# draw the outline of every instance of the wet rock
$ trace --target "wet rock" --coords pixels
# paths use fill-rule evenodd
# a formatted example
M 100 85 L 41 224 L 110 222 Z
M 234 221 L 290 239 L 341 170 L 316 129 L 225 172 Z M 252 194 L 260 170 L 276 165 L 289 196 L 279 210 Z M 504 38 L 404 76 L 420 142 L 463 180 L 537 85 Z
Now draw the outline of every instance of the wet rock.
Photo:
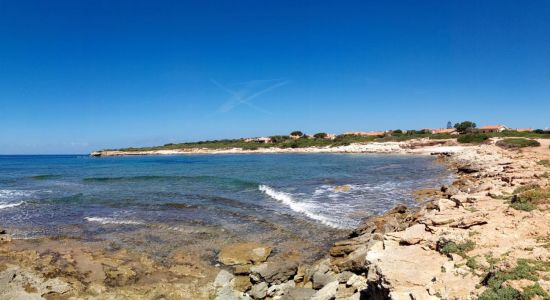
M 265 298 L 267 294 L 268 286 L 266 282 L 261 282 L 251 287 L 249 293 L 248 293 L 252 298 L 257 299 L 261 299 Z
M 257 281 L 263 280 L 264 281 L 271 284 L 279 284 L 286 281 L 296 274 L 297 268 L 297 264 L 293 262 L 287 261 L 279 261 L 277 262 L 269 262 L 263 263 L 259 265 L 251 267 L 251 277 Z
M 290 288 L 285 295 L 281 298 L 284 300 L 308 300 L 312 298 L 316 293 L 316 291 L 312 289 L 306 288 Z
M 7 243 L 12 241 L 12 239 L 11 235 L 7 234 L 0 234 L 0 243 Z
M 257 243 L 238 243 L 234 244 L 230 244 L 223 247 L 220 252 L 218 258 L 220 262 L 226 265 L 238 265 L 255 264 L 263 262 L 268 258 L 271 253 L 271 248 L 269 247 L 263 246 Z
M 338 281 L 334 281 L 327 284 L 321 289 L 315 293 L 315 295 L 310 299 L 315 300 L 328 300 L 335 299 L 337 291 L 338 285 Z
M 122 265 L 115 268 L 110 269 L 105 272 L 106 278 L 105 283 L 110 286 L 121 286 L 133 283 L 137 280 L 137 275 L 135 271 L 131 268 L 127 266 Z
M 471 165 L 464 165 L 466 166 L 462 166 L 458 167 L 458 172 L 460 173 L 464 173 L 469 174 L 479 172 L 481 168 L 479 166 Z

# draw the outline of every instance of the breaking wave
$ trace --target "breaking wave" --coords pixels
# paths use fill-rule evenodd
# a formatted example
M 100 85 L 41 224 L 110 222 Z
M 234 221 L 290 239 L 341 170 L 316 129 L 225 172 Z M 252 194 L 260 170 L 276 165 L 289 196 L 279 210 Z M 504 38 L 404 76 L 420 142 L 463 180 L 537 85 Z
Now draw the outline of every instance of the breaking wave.
M 94 222 L 99 223 L 104 225 L 108 224 L 123 225 L 139 225 L 144 224 L 144 223 L 140 221 L 130 220 L 120 219 L 109 217 L 85 217 L 84 219 L 89 222 Z
M 0 209 L 3 209 L 15 207 L 20 205 L 24 203 L 23 201 L 15 203 L 10 203 L 0 202 Z
M 292 210 L 296 212 L 301 213 L 312 219 L 320 222 L 328 226 L 339 229 L 344 229 L 345 227 L 341 226 L 337 221 L 331 218 L 315 213 L 316 205 L 312 203 L 302 202 L 298 202 L 293 199 L 292 195 L 281 191 L 278 191 L 266 185 L 259 185 L 258 189 L 270 197 L 282 203 L 287 206 Z

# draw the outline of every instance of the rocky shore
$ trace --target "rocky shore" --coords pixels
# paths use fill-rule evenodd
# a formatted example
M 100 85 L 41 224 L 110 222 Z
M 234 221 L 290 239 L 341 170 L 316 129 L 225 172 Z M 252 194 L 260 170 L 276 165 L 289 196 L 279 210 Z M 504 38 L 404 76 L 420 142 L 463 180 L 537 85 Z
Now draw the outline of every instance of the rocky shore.
M 335 243 L 326 255 L 312 263 L 302 263 L 296 251 L 283 251 L 275 244 L 266 245 L 255 242 L 232 243 L 224 245 L 211 264 L 202 263 L 199 253 L 176 252 L 161 261 L 152 260 L 147 255 L 98 243 L 85 243 L 72 239 L 12 240 L 7 232 L 0 231 L 0 299 L 296 299 L 548 299 L 550 291 L 550 199 L 550 151 L 545 141 L 542 147 L 524 150 L 505 150 L 492 144 L 477 146 L 457 146 L 447 141 L 442 144 L 426 144 L 418 141 L 378 147 L 393 153 L 422 153 L 435 155 L 457 173 L 457 180 L 451 185 L 416 192 L 416 196 L 421 204 L 414 209 L 400 205 L 383 215 L 370 217 L 346 238 Z
M 350 234 L 348 239 L 336 242 L 324 258 L 311 265 L 298 265 L 290 261 L 272 261 L 269 256 L 271 249 L 256 245 L 227 245 L 218 259 L 226 268 L 218 273 L 214 285 L 216 299 L 461 299 L 547 299 L 550 292 L 550 215 L 547 210 L 550 201 L 548 167 L 544 162 L 550 155 L 547 147 L 533 151 L 507 151 L 492 145 L 471 146 L 451 154 L 446 152 L 439 154 L 449 167 L 455 169 L 459 177 L 452 185 L 418 193 L 423 205 L 416 209 L 398 206 L 382 216 L 372 217 Z M 516 204 L 526 199 L 535 199 L 535 195 L 543 194 L 530 210 Z

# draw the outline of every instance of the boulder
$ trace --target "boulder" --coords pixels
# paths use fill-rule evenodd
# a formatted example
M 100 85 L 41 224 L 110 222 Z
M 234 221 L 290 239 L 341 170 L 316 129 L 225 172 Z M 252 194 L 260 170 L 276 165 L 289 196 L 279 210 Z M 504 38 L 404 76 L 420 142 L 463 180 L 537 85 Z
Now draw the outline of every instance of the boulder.
M 259 265 L 251 267 L 251 278 L 258 280 L 256 281 L 262 280 L 268 283 L 273 284 L 279 284 L 286 281 L 290 278 L 296 274 L 297 269 L 297 265 L 295 262 L 285 261 L 279 261 L 277 262 L 269 262 L 263 263 Z
M 268 288 L 267 292 L 267 296 L 272 297 L 278 297 L 283 295 L 290 289 L 295 287 L 295 285 L 294 281 L 290 280 L 290 281 L 277 285 L 273 285 Z
M 251 288 L 252 286 L 252 284 L 249 276 L 235 276 L 234 280 L 233 281 L 233 285 L 234 289 L 238 291 L 245 292 Z
M 248 293 L 252 298 L 257 299 L 261 299 L 265 298 L 267 294 L 268 286 L 266 282 L 261 282 L 251 287 L 249 293 Z
M 314 296 L 310 299 L 315 300 L 330 300 L 335 299 L 337 291 L 338 285 L 339 285 L 338 281 L 333 281 L 324 286 L 323 288 L 316 292 Z
M 324 273 L 319 270 L 313 274 L 313 288 L 316 289 L 320 289 L 326 285 L 327 284 L 334 281 L 338 281 L 338 278 L 335 273 L 331 271 L 331 272 Z
M 263 262 L 268 258 L 271 253 L 271 248 L 255 243 L 249 242 L 251 243 L 240 243 L 225 245 L 221 250 L 218 256 L 218 260 L 222 263 L 226 265 L 238 265 L 255 264 Z
M 308 300 L 312 298 L 316 293 L 316 291 L 312 289 L 306 288 L 300 288 L 294 287 L 296 288 L 291 288 L 283 295 L 282 299 L 285 300 Z
M 366 260 L 366 256 L 368 251 L 366 246 L 363 245 L 348 255 L 344 257 L 334 258 L 331 261 L 332 265 L 337 268 L 337 270 L 341 272 L 346 271 L 350 271 L 356 273 L 361 273 L 367 269 Z
M 437 205 L 440 211 L 444 211 L 454 209 L 458 206 L 456 202 L 452 200 L 446 199 L 439 199 L 437 203 Z
M 231 281 L 235 276 L 229 272 L 225 270 L 220 270 L 220 271 L 216 277 L 214 282 L 214 286 L 216 287 L 220 287 L 224 286 L 229 285 Z
M 393 234 L 401 238 L 400 239 L 400 244 L 405 245 L 414 245 L 426 239 L 429 234 L 431 234 L 426 231 L 426 226 L 423 224 L 416 224 L 403 231 L 404 232 L 395 233 Z

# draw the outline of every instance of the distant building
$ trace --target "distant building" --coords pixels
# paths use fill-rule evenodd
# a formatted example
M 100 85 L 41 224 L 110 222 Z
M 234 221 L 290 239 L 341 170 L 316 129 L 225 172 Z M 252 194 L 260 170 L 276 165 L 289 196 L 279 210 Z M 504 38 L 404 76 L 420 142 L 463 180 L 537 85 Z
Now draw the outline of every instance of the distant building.
M 337 135 L 333 134 L 328 133 L 325 138 L 326 139 L 331 140 L 333 140 L 337 137 L 335 136 Z
M 245 138 L 244 141 L 247 142 L 265 143 L 271 143 L 272 141 L 272 139 L 268 137 L 259 137 L 257 138 Z
M 506 126 L 502 125 L 489 125 L 485 126 L 478 128 L 478 131 L 482 133 L 492 133 L 501 132 L 508 129 Z
M 457 130 L 454 128 L 439 128 L 435 129 L 422 129 L 425 131 L 434 134 L 440 134 L 444 133 L 453 134 L 458 134 Z
M 378 131 L 376 132 L 345 132 L 344 135 L 348 135 L 365 136 L 384 136 L 385 134 L 385 132 Z
M 516 128 L 515 131 L 520 132 L 531 132 L 534 130 L 531 128 Z

